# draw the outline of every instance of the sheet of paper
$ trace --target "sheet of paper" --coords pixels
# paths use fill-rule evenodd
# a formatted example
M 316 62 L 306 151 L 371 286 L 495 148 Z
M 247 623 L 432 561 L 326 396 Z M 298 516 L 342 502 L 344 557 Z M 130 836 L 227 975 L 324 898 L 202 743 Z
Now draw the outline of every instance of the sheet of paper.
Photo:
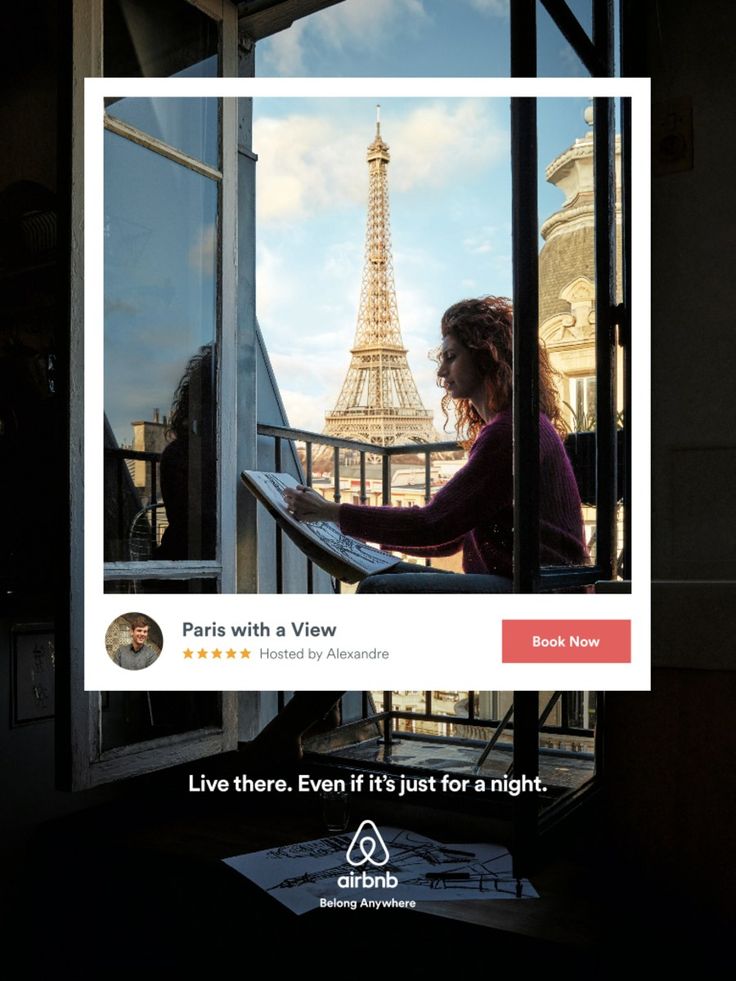
M 395 557 L 382 552 L 351 537 L 344 535 L 333 522 L 299 522 L 287 511 L 283 497 L 283 489 L 298 487 L 298 481 L 289 474 L 258 471 L 244 471 L 249 480 L 278 512 L 280 517 L 298 530 L 303 535 L 344 561 L 360 569 L 367 575 L 383 571 L 401 561 Z
M 340 888 L 338 878 L 363 873 L 349 864 L 346 857 L 354 836 L 351 832 L 229 858 L 224 861 L 293 911 L 300 914 L 320 906 L 320 899 L 357 900 L 413 900 L 420 902 L 443 900 L 537 898 L 538 894 L 527 879 L 513 879 L 511 854 L 502 846 L 487 843 L 473 844 L 445 844 L 409 831 L 391 827 L 380 827 L 380 832 L 389 853 L 389 862 L 381 868 L 367 867 L 369 874 L 381 875 L 388 871 L 399 881 L 395 888 Z

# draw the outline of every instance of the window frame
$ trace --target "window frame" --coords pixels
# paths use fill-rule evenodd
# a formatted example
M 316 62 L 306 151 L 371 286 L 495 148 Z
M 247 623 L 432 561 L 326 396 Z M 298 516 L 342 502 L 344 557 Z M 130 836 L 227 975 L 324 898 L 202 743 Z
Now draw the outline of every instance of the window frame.
M 246 100 L 222 100 L 223 172 L 221 210 L 220 292 L 218 370 L 223 411 L 218 414 L 223 460 L 236 459 L 238 473 L 256 460 L 255 367 L 254 201 L 253 193 L 255 157 L 250 148 L 250 110 Z M 83 691 L 83 609 L 73 601 L 69 614 L 70 658 L 68 694 L 71 704 L 68 738 L 57 741 L 79 753 L 81 762 L 71 764 L 74 789 L 169 766 L 236 747 L 238 693 L 223 693 L 223 730 L 195 731 L 99 754 L 99 694 Z M 531 210 L 522 190 L 533 184 L 536 203 L 536 99 L 512 99 L 512 151 L 514 214 L 514 299 L 519 333 L 515 341 L 515 445 L 537 445 L 538 418 L 524 406 L 536 406 L 538 313 L 536 284 L 538 227 L 536 205 Z M 218 521 L 219 585 L 224 591 L 257 592 L 255 504 L 242 487 L 233 488 L 232 471 L 222 465 L 219 477 L 221 506 Z M 72 166 L 71 228 L 83 226 L 83 77 L 102 75 L 102 0 L 87 5 L 74 3 Z M 516 516 L 515 590 L 533 592 L 539 578 L 536 475 L 515 458 L 515 500 L 525 500 L 525 510 Z M 71 579 L 72 595 L 82 596 L 82 562 L 83 492 L 73 478 L 82 469 L 82 443 L 73 437 L 83 432 L 83 406 L 79 392 L 72 392 L 70 416 Z M 511 6 L 512 76 L 536 76 L 536 0 L 516 0 Z M 237 53 L 238 9 L 227 0 L 183 0 L 212 15 L 218 9 L 234 43 L 221 46 L 221 73 L 230 75 L 252 74 L 252 49 L 246 42 Z M 514 769 L 530 775 L 536 772 L 536 693 L 516 692 L 515 725 Z M 595 57 L 590 63 L 596 75 L 613 75 L 613 0 L 594 0 L 594 41 L 586 40 Z M 596 158 L 607 173 L 596 196 L 596 212 L 612 205 L 612 100 L 597 99 L 596 108 L 608 122 L 596 130 Z M 83 365 L 83 252 L 78 243 L 71 256 L 71 365 Z M 116 578 L 168 578 L 204 574 L 211 579 L 215 570 L 200 563 L 176 563 L 177 570 L 154 563 L 124 564 L 126 573 L 108 570 Z M 628 181 L 624 188 L 624 308 L 615 322 L 623 332 L 629 319 Z M 597 325 L 615 325 L 609 290 L 597 289 Z M 563 27 L 557 17 L 568 9 L 564 1 L 540 0 L 575 49 L 579 34 Z M 615 465 L 613 440 L 598 451 L 598 483 Z M 521 835 L 529 834 L 535 802 L 530 794 L 517 823 Z M 629 116 L 623 107 L 624 162 L 629 146 Z M 220 549 L 221 541 L 235 541 L 236 549 Z M 610 509 L 612 534 L 616 500 Z M 599 385 L 599 404 L 607 397 Z M 224 344 L 233 357 L 224 357 Z
M 511 117 L 512 195 L 512 248 L 514 272 L 514 383 L 513 406 L 514 450 L 514 592 L 528 592 L 585 582 L 584 569 L 567 574 L 539 568 L 539 392 L 538 337 L 539 333 L 536 98 L 512 99 Z M 614 374 L 617 342 L 628 352 L 630 305 L 630 164 L 630 102 L 622 99 L 622 196 L 623 304 L 615 306 L 615 136 L 614 99 L 594 98 L 594 178 L 596 322 L 596 523 L 597 553 L 594 579 L 612 579 L 616 534 L 617 449 Z M 564 0 L 539 0 L 594 77 L 612 77 L 616 74 L 614 44 L 614 0 L 593 0 L 593 39 L 583 31 Z M 513 772 L 535 778 L 538 774 L 538 745 L 537 692 L 514 692 Z M 536 77 L 537 0 L 516 0 L 511 5 L 511 77 Z M 540 826 L 536 793 L 521 794 L 514 802 L 513 845 L 515 874 L 523 874 L 531 863 Z M 605 702 L 602 698 L 598 710 L 595 742 L 597 759 L 601 758 Z M 630 546 L 630 493 L 625 501 L 624 539 Z M 625 381 L 624 416 L 627 429 L 630 425 L 630 381 Z M 623 462 L 630 481 L 630 444 L 627 437 Z M 627 0 L 620 0 L 622 16 L 627 13 Z M 624 357 L 625 376 L 630 372 L 629 357 Z
M 69 469 L 70 512 L 69 539 L 70 583 L 68 677 L 62 687 L 57 746 L 57 783 L 63 788 L 78 790 L 236 749 L 238 738 L 238 693 L 221 693 L 221 724 L 102 750 L 102 693 L 84 691 L 84 597 L 84 489 L 74 475 L 83 473 L 84 402 L 82 392 L 70 376 Z M 237 99 L 221 99 L 221 176 L 218 193 L 219 224 L 216 335 L 218 389 L 220 402 L 217 425 L 219 472 L 218 542 L 215 562 L 125 562 L 105 564 L 105 579 L 216 578 L 219 591 L 237 591 L 236 550 L 223 548 L 221 543 L 236 540 L 237 506 L 232 474 L 243 459 L 235 407 L 245 399 L 237 384 L 237 364 L 242 344 L 238 329 L 238 224 L 239 142 L 244 128 Z M 103 77 L 103 0 L 72 5 L 72 83 L 70 228 L 80 230 L 84 225 L 84 77 Z M 224 76 L 238 75 L 238 9 L 227 0 L 180 0 L 193 5 L 220 24 L 219 71 Z M 84 365 L 84 253 L 82 237 L 73 237 L 70 259 L 70 366 Z M 138 130 L 135 135 L 147 148 L 171 157 L 187 156 Z M 254 377 L 248 376 L 242 388 L 254 389 Z M 119 131 L 123 125 L 116 122 L 108 128 Z

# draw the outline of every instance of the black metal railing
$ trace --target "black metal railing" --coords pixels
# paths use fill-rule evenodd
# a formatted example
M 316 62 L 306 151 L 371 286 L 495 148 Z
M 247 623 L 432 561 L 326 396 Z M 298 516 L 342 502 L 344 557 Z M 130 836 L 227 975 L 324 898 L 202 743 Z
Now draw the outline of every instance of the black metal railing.
M 277 472 L 283 469 L 283 442 L 304 443 L 304 460 L 303 467 L 295 451 L 292 461 L 302 469 L 305 485 L 312 487 L 314 479 L 314 445 L 332 448 L 332 476 L 334 487 L 333 498 L 336 503 L 341 502 L 341 467 L 345 465 L 340 453 L 352 453 L 357 460 L 358 474 L 358 494 L 361 504 L 368 501 L 367 461 L 372 458 L 379 458 L 381 465 L 381 503 L 385 506 L 390 506 L 392 485 L 391 472 L 392 458 L 405 455 L 418 455 L 424 458 L 423 494 L 425 503 L 431 498 L 431 454 L 454 452 L 463 448 L 457 441 L 443 441 L 432 443 L 416 443 L 388 446 L 334 437 L 292 427 L 258 424 L 257 429 L 258 435 L 272 438 L 274 442 L 274 468 Z M 283 566 L 283 533 L 277 523 L 275 531 L 276 559 L 276 593 L 284 593 Z M 307 593 L 314 591 L 313 562 L 307 558 Z M 335 586 L 339 592 L 339 583 Z
M 388 717 L 392 725 L 388 729 L 384 726 L 386 741 L 390 742 L 397 737 L 422 739 L 428 733 L 413 733 L 392 724 L 399 720 L 441 724 L 456 727 L 468 727 L 489 732 L 486 738 L 482 732 L 479 737 L 469 737 L 471 742 L 485 741 L 493 731 L 496 741 L 506 731 L 513 732 L 513 701 L 506 712 L 497 718 L 480 716 L 478 712 L 478 692 L 466 691 L 467 712 L 457 711 L 457 701 L 451 714 L 436 710 L 436 699 L 433 691 L 424 691 L 424 707 L 420 710 L 396 708 L 394 703 L 396 692 L 385 690 L 382 694 L 382 711 L 365 714 L 366 720 L 384 723 Z M 551 694 L 539 712 L 538 721 L 538 732 L 552 735 L 585 738 L 592 738 L 595 732 L 590 718 L 586 720 L 581 718 L 579 693 L 558 691 Z M 550 723 L 550 718 L 559 704 L 559 722 Z M 457 736 L 440 736 L 441 741 L 456 741 Z M 595 701 L 588 715 L 595 714 Z
M 274 442 L 274 470 L 282 470 L 284 457 L 283 442 L 304 443 L 304 463 L 295 452 L 292 461 L 301 468 L 306 486 L 313 486 L 314 445 L 332 447 L 333 500 L 339 504 L 342 498 L 341 473 L 345 464 L 340 452 L 352 452 L 357 456 L 359 501 L 364 504 L 368 501 L 366 463 L 369 458 L 379 458 L 381 463 L 381 505 L 392 504 L 391 458 L 403 455 L 420 455 L 424 457 L 423 495 L 425 503 L 431 499 L 431 459 L 433 454 L 454 452 L 463 448 L 457 440 L 432 443 L 417 443 L 387 446 L 329 436 L 291 427 L 257 424 L 258 435 L 272 438 Z M 606 566 L 597 561 L 590 565 L 540 568 L 530 579 L 530 591 L 574 590 L 610 578 Z M 583 496 L 595 498 L 595 445 L 591 446 L 595 433 L 570 433 L 566 442 L 566 448 Z M 277 524 L 275 531 L 276 561 L 276 593 L 283 593 L 283 533 Z M 312 560 L 307 560 L 307 592 L 312 594 L 314 587 Z M 524 459 L 530 455 L 525 449 Z
M 404 692 L 403 699 L 413 695 L 418 707 L 401 708 L 402 693 L 396 691 L 364 692 L 361 717 L 347 722 L 338 729 L 362 742 L 367 738 L 366 724 L 378 732 L 384 761 L 390 760 L 392 748 L 403 741 L 428 742 L 467 747 L 478 751 L 476 766 L 480 769 L 493 751 L 508 754 L 507 773 L 512 774 L 514 767 L 512 756 L 520 725 L 515 716 L 515 699 L 510 700 L 504 712 L 499 711 L 499 699 L 492 699 L 497 717 L 479 714 L 480 691 L 453 692 L 451 712 L 438 711 L 437 706 L 444 700 L 431 691 Z M 549 693 L 542 704 L 537 693 L 528 693 L 534 706 L 534 733 L 535 753 L 539 756 L 579 761 L 592 773 L 596 770 L 597 727 L 603 708 L 603 693 L 593 692 L 556 691 Z M 283 704 L 284 694 L 280 693 L 279 705 Z M 490 696 L 505 694 L 489 692 Z
M 117 541 L 120 548 L 127 548 L 131 539 L 133 522 L 145 511 L 145 535 L 149 540 L 151 555 L 158 544 L 161 529 L 158 511 L 163 508 L 163 504 L 158 498 L 160 480 L 159 473 L 161 452 L 143 451 L 126 448 L 105 446 L 104 451 L 105 459 L 114 463 L 114 479 L 115 523 Z M 126 461 L 141 461 L 146 463 L 146 476 L 142 493 L 140 488 L 134 485 L 126 466 Z M 125 559 L 131 558 L 127 553 Z

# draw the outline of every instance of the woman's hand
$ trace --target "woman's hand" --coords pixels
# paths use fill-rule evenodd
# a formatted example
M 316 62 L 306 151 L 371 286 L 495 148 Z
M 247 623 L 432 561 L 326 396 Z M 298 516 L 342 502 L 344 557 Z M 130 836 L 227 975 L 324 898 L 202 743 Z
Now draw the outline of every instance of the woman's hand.
M 303 485 L 298 485 L 297 487 L 284 490 L 283 495 L 288 510 L 297 520 L 307 522 L 331 521 L 339 524 L 339 505 L 326 500 L 313 490 Z

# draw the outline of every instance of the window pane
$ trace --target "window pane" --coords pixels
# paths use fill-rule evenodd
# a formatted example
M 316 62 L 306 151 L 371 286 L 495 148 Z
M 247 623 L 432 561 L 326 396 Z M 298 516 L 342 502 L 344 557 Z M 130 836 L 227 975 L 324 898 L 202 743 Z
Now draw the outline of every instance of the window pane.
M 100 694 L 101 704 L 102 751 L 144 741 L 214 726 L 218 727 L 222 725 L 221 695 L 216 692 L 104 692 Z
M 151 580 L 137 579 L 106 581 L 104 588 L 105 593 L 125 594 L 168 593 L 212 594 L 217 592 L 217 579 L 209 579 Z
M 595 554 L 595 470 L 595 238 L 592 106 L 587 99 L 538 99 L 539 157 L 539 218 L 540 222 L 539 301 L 540 335 L 556 375 L 554 379 L 560 401 L 563 422 L 571 435 L 566 442 L 582 499 L 585 537 L 592 559 Z
M 339 3 L 294 22 L 291 27 L 258 41 L 256 48 L 256 76 L 368 76 L 469 77 L 504 76 L 509 75 L 509 28 L 508 5 L 504 0 L 473 0 L 465 3 L 443 2 L 420 3 L 413 0 L 395 0 L 389 4 L 351 1 Z M 241 24 L 248 24 L 246 5 L 242 5 Z
M 124 121 L 197 159 L 201 160 L 213 167 L 219 167 L 219 100 L 214 98 L 126 98 L 117 100 L 108 100 L 107 109 L 108 114 Z
M 214 428 L 218 184 L 108 131 L 105 135 L 105 555 L 107 561 L 158 559 L 210 559 L 215 557 L 216 488 Z
M 204 77 L 216 77 L 218 73 L 219 28 L 217 22 L 192 5 L 180 0 L 104 0 L 104 77 L 165 77 L 181 74 L 189 74 Z
M 586 77 L 590 74 L 573 48 L 560 31 L 555 22 L 547 12 L 542 3 L 537 3 L 537 43 L 538 75 L 556 77 Z M 568 0 L 568 5 L 588 37 L 592 39 L 592 0 Z

